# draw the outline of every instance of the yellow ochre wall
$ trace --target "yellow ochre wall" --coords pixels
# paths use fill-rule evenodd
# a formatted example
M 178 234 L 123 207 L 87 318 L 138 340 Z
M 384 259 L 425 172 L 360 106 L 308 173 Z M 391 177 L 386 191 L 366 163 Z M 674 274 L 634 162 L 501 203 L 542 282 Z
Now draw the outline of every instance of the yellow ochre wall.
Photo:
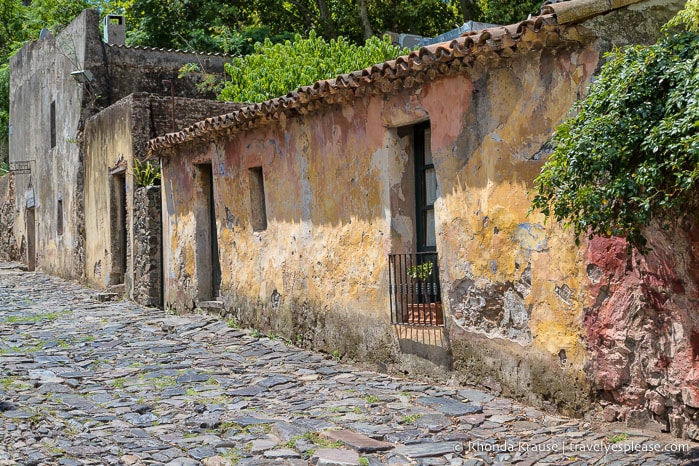
M 411 250 L 414 234 L 409 212 L 412 193 L 411 139 L 401 127 L 427 120 L 431 121 L 431 142 L 438 182 L 438 199 L 435 204 L 437 244 L 446 326 L 433 341 L 423 342 L 424 357 L 438 350 L 452 358 L 448 365 L 465 381 L 501 384 L 504 390 L 537 401 L 550 400 L 573 411 L 587 389 L 583 375 L 585 356 L 581 338 L 583 278 L 582 258 L 570 235 L 529 210 L 533 182 L 546 155 L 546 140 L 584 90 L 597 63 L 598 52 L 564 46 L 519 54 L 507 59 L 477 60 L 465 73 L 442 77 L 398 93 L 369 95 L 344 104 L 332 104 L 304 116 L 282 114 L 280 120 L 203 142 L 183 144 L 177 152 L 163 158 L 164 256 L 165 306 L 181 310 L 197 306 L 196 164 L 211 161 L 212 167 L 224 313 L 264 332 L 272 331 L 307 346 L 396 367 L 408 365 L 403 342 L 413 337 L 390 326 L 387 254 Z M 263 167 L 268 225 L 265 231 L 253 232 L 250 222 L 249 167 Z

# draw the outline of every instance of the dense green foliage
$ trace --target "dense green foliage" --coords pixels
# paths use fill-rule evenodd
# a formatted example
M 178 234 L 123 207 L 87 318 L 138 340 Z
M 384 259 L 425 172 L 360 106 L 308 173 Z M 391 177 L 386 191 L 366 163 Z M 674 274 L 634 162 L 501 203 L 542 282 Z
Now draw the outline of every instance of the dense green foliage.
M 253 44 L 268 38 L 274 43 L 281 42 L 298 34 L 305 36 L 312 30 L 327 40 L 341 35 L 356 43 L 364 42 L 365 32 L 357 0 L 175 0 L 119 0 L 119 6 L 126 14 L 128 27 L 127 44 L 238 54 L 252 53 Z M 375 33 L 391 30 L 429 35 L 438 34 L 461 23 L 455 1 L 419 0 L 409 2 L 392 0 L 361 0 L 366 6 L 367 20 Z M 110 9 L 114 9 L 116 3 L 112 2 Z
M 141 161 L 138 159 L 134 159 L 134 177 L 137 186 L 141 187 L 156 186 L 161 184 L 161 177 L 160 166 L 149 161 Z
M 255 44 L 268 40 L 272 44 L 285 42 L 299 36 L 307 37 L 311 31 L 327 40 L 341 38 L 336 46 L 341 48 L 349 44 L 363 44 L 366 38 L 380 36 L 387 31 L 433 36 L 440 34 L 469 20 L 486 21 L 505 24 L 524 19 L 536 10 L 533 6 L 541 2 L 513 0 L 217 0 L 33 0 L 29 2 L 18 0 L 0 0 L 0 160 L 7 160 L 9 93 L 8 58 L 26 41 L 36 39 L 43 28 L 57 32 L 85 8 L 99 8 L 102 14 L 117 13 L 126 15 L 127 44 L 212 52 L 223 52 L 238 56 L 248 55 L 256 51 Z M 264 81 L 288 81 L 292 75 L 285 72 L 279 79 L 268 75 Z M 292 86 L 308 83 L 309 73 L 300 72 L 301 80 Z M 325 77 L 335 73 L 320 65 L 319 75 Z M 288 85 L 273 85 L 267 95 L 272 95 Z M 337 70 L 349 71 L 350 62 L 348 57 Z M 357 69 L 368 65 L 367 56 L 356 62 Z M 374 39 L 368 48 L 381 49 L 382 45 Z M 284 71 L 285 67 L 268 69 L 272 74 Z M 378 54 L 377 61 L 383 61 L 387 55 Z M 259 91 L 251 91 L 256 95 L 264 94 Z M 207 80 L 209 85 L 221 85 Z
M 374 37 L 369 39 L 364 46 L 358 46 L 341 37 L 327 42 L 312 32 L 306 40 L 297 35 L 293 42 L 288 41 L 283 44 L 273 44 L 268 40 L 257 44 L 254 53 L 243 57 L 234 58 L 231 63 L 226 64 L 226 71 L 230 78 L 224 85 L 219 96 L 222 100 L 228 100 L 242 102 L 259 102 L 282 95 L 303 85 L 309 85 L 318 80 L 333 78 L 341 74 L 357 70 L 394 58 L 399 54 L 406 51 L 392 45 L 388 37 L 383 40 Z
M 270 0 L 102 0 L 110 11 L 121 9 L 126 15 L 128 28 L 127 44 L 239 54 L 251 53 L 254 43 L 269 37 L 274 44 L 299 34 L 305 37 L 311 30 L 327 40 L 341 36 L 359 45 L 368 37 L 389 31 L 417 34 L 430 37 L 443 33 L 469 20 L 507 24 L 526 19 L 528 14 L 537 12 L 543 0 Z
M 482 0 L 479 5 L 480 7 L 480 14 L 479 19 L 484 22 L 500 24 L 511 24 L 526 19 L 529 14 L 538 14 L 540 6 L 544 2 L 537 0 L 523 0 L 516 2 L 505 0 Z
M 667 27 L 683 27 L 688 30 L 699 31 L 699 0 L 686 0 L 685 8 L 681 11 L 668 23 Z
M 675 35 L 663 37 L 656 45 L 631 47 L 616 51 L 610 55 L 598 79 L 591 87 L 588 97 L 578 105 L 577 114 L 558 128 L 553 139 L 555 149 L 537 179 L 538 192 L 532 204 L 546 215 L 573 227 L 577 234 L 625 236 L 629 243 L 642 249 L 646 242 L 641 229 L 652 220 L 666 221 L 685 211 L 692 201 L 696 201 L 696 185 L 699 178 L 699 32 L 683 32 Z

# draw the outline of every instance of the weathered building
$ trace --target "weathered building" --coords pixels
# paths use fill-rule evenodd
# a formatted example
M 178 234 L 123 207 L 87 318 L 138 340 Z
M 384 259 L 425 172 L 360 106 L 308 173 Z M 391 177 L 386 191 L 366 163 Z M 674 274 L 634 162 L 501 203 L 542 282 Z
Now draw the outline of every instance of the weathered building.
M 113 291 L 120 290 L 138 302 L 154 306 L 161 306 L 161 280 L 160 227 L 161 223 L 159 185 L 150 188 L 151 196 L 137 195 L 138 191 L 147 191 L 148 180 L 139 182 L 135 162 L 146 160 L 146 142 L 154 136 L 171 132 L 174 127 L 184 127 L 210 115 L 238 109 L 239 104 L 181 97 L 174 99 L 142 93 L 135 93 L 127 96 L 87 120 L 83 134 L 85 177 L 85 203 L 84 208 L 86 236 L 85 252 L 86 274 L 87 282 Z M 142 170 L 149 168 L 144 164 Z
M 163 173 L 163 229 L 165 305 L 179 310 L 216 306 L 243 323 L 313 347 L 386 366 L 425 370 L 451 369 L 461 380 L 502 387 L 507 393 L 572 412 L 583 413 L 591 394 L 600 390 L 604 399 L 624 403 L 616 394 L 633 389 L 643 394 L 625 407 L 668 423 L 667 411 L 654 412 L 647 401 L 653 399 L 691 424 L 693 401 L 675 395 L 696 385 L 699 367 L 684 345 L 682 362 L 669 360 L 653 381 L 620 377 L 617 385 L 601 386 L 595 352 L 602 345 L 589 325 L 595 297 L 605 301 L 599 285 L 609 271 L 591 257 L 592 244 L 577 248 L 572 233 L 530 211 L 532 185 L 546 156 L 550 134 L 584 92 L 610 45 L 655 42 L 661 26 L 684 2 L 573 0 L 546 6 L 542 15 L 512 26 L 492 28 L 421 49 L 404 57 L 295 91 L 288 95 L 208 120 L 149 142 L 151 153 L 160 157 Z M 682 320 L 683 333 L 696 331 L 696 316 Z M 693 367 L 693 372 L 667 370 L 670 366 Z
M 15 213 L 7 227 L 14 239 L 2 240 L 9 245 L 15 244 L 15 251 L 29 266 L 59 276 L 86 280 L 97 286 L 132 285 L 132 256 L 126 261 L 126 241 L 132 240 L 133 159 L 144 156 L 147 140 L 208 116 L 231 110 L 236 107 L 209 100 L 194 100 L 196 96 L 214 98 L 214 94 L 202 95 L 197 88 L 198 75 L 178 78 L 179 68 L 194 61 L 211 73 L 222 73 L 225 56 L 125 46 L 123 17 L 108 17 L 104 23 L 109 42 L 101 40 L 98 11 L 86 10 L 56 36 L 46 33 L 39 39 L 26 45 L 11 59 L 10 108 L 10 159 L 14 184 Z M 136 92 L 147 92 L 165 95 L 159 99 L 138 95 L 127 97 Z M 116 198 L 125 200 L 121 210 L 112 208 Z M 131 287 L 116 287 L 131 293 Z

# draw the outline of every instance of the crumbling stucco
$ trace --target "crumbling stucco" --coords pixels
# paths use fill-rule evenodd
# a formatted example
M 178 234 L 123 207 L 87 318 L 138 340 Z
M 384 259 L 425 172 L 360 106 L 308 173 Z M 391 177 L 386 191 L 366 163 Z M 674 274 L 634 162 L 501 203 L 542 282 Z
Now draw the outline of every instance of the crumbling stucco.
M 698 310 L 699 286 L 698 264 L 699 225 L 692 219 L 678 224 L 668 231 L 654 225 L 644 232 L 649 239 L 650 252 L 643 256 L 635 251 L 629 253 L 625 240 L 597 238 L 587 243 L 585 255 L 589 284 L 589 296 L 585 311 L 585 336 L 590 358 L 587 369 L 600 398 L 609 404 L 604 415 L 610 420 L 625 420 L 650 427 L 654 424 L 680 437 L 699 439 L 699 316 Z

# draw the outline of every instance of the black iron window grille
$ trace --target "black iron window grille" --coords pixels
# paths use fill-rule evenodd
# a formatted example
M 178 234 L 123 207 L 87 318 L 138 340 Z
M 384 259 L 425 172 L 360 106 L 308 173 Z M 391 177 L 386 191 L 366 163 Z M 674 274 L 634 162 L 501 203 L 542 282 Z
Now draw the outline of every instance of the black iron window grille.
M 391 319 L 393 324 L 400 324 L 422 326 L 442 326 L 444 322 L 442 306 L 437 253 L 431 252 L 420 252 L 422 253 L 394 254 L 389 254 L 389 276 Z

